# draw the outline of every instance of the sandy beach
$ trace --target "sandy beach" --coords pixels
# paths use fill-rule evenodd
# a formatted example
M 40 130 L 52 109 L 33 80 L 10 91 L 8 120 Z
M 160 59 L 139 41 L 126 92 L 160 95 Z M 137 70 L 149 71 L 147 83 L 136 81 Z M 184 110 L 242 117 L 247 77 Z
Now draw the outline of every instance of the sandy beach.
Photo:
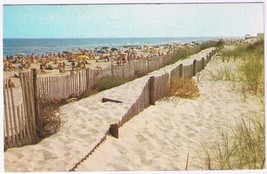
M 5 153 L 5 165 L 6 171 L 67 171 L 90 151 L 105 133 L 107 130 L 110 124 L 120 120 L 122 116 L 126 113 L 129 108 L 135 101 L 142 91 L 143 87 L 147 81 L 150 75 L 148 75 L 117 87 L 110 89 L 76 102 L 65 105 L 60 108 L 62 111 L 65 123 L 59 132 L 46 139 L 42 140 L 39 144 L 31 146 L 26 146 L 19 148 L 14 148 L 8 149 Z M 30 164 L 24 165 L 25 162 L 30 160 L 32 158 L 26 154 L 30 153 L 36 153 L 39 163 L 46 164 L 41 166 L 36 166 L 35 162 Z M 123 104 L 111 103 L 101 103 L 101 98 L 105 97 L 123 101 Z M 172 69 L 177 66 L 178 62 L 152 73 L 156 75 Z M 207 54 L 203 51 L 198 53 L 199 57 Z M 194 54 L 191 58 L 192 60 L 195 56 Z M 73 149 L 73 147 L 77 147 L 77 149 Z M 210 50 L 206 50 L 207 53 Z
M 203 79 L 197 84 L 200 90 L 200 97 L 196 99 L 181 99 L 177 102 L 158 101 L 155 106 L 150 106 L 141 113 L 134 117 L 131 121 L 126 123 L 120 130 L 120 135 L 119 139 L 109 136 L 106 141 L 97 151 L 77 168 L 77 171 L 98 171 L 129 170 L 185 170 L 188 152 L 189 154 L 189 161 L 188 170 L 200 170 L 204 161 L 204 156 L 202 144 L 208 144 L 217 139 L 221 131 L 230 126 L 234 126 L 237 122 L 239 116 L 246 115 L 250 113 L 254 113 L 261 112 L 260 101 L 254 96 L 249 96 L 245 99 L 241 93 L 233 89 L 233 82 L 219 81 L 215 81 L 210 77 L 210 72 L 215 70 L 218 64 L 224 64 L 216 59 L 211 61 L 203 71 L 198 76 Z
M 2 172 L 37 173 L 64 172 L 77 173 L 156 173 L 267 173 L 266 165 L 265 70 L 265 20 L 266 5 L 265 1 L 249 2 L 169 2 L 89 2 L 30 2 L 14 3 L 6 0 L 2 4 L 2 63 L 3 67 L 2 118 Z
M 201 153 L 203 143 L 208 143 L 215 140 L 218 136 L 218 132 L 227 126 L 236 124 L 238 116 L 249 113 L 262 111 L 258 99 L 250 95 L 245 98 L 239 91 L 234 89 L 232 82 L 222 81 L 214 81 L 211 74 L 224 64 L 219 57 L 213 56 L 212 61 L 209 62 L 205 69 L 194 77 L 197 82 L 200 92 L 200 97 L 195 99 L 181 99 L 177 102 L 157 101 L 155 106 L 150 106 L 142 112 L 137 115 L 119 129 L 119 140 L 113 137 L 108 135 L 106 140 L 92 154 L 77 166 L 76 171 L 101 171 L 142 170 L 184 170 L 186 163 L 188 152 L 189 154 L 188 170 L 196 170 L 201 168 L 201 161 L 204 157 Z M 43 140 L 39 143 L 35 145 L 29 145 L 18 148 L 12 148 L 7 150 L 4 155 L 5 161 L 5 171 L 18 171 L 22 172 L 33 171 L 68 171 L 86 156 L 105 134 L 108 129 L 110 124 L 117 122 L 124 115 L 140 94 L 145 84 L 150 76 L 157 76 L 163 73 L 168 72 L 181 63 L 185 65 L 192 63 L 192 59 L 200 59 L 209 52 L 209 48 L 187 59 L 165 67 L 151 73 L 143 77 L 114 88 L 96 94 L 87 98 L 61 106 L 62 115 L 65 123 L 59 132 Z M 101 100 L 104 97 L 122 101 L 124 103 L 102 103 Z
M 201 144 L 215 139 L 221 129 L 227 125 L 236 123 L 236 118 L 240 115 L 260 111 L 259 103 L 255 97 L 250 96 L 245 100 L 241 93 L 233 89 L 231 83 L 223 81 L 214 81 L 211 77 L 211 72 L 215 70 L 221 62 L 214 58 L 200 74 L 194 78 L 202 79 L 197 83 L 200 90 L 200 97 L 194 100 L 184 99 L 180 99 L 178 103 L 162 101 L 158 101 L 155 106 L 151 106 L 146 109 L 124 125 L 119 131 L 119 139 L 109 136 L 91 156 L 77 166 L 76 171 L 101 171 L 124 170 L 184 170 L 188 153 L 190 154 L 189 163 L 189 169 L 199 169 L 197 165 L 198 154 L 201 150 Z M 200 59 L 209 52 L 209 48 L 187 59 L 153 72 L 143 77 L 114 88 L 99 93 L 84 99 L 64 105 L 60 108 L 62 112 L 64 120 L 64 125 L 59 132 L 43 140 L 39 143 L 35 145 L 29 145 L 18 148 L 12 148 L 7 150 L 4 155 L 5 161 L 5 171 L 18 171 L 22 172 L 31 171 L 67 171 L 74 167 L 75 164 L 85 157 L 104 135 L 110 124 L 118 121 L 127 111 L 132 104 L 140 94 L 146 82 L 151 75 L 155 76 L 171 70 L 182 62 L 184 65 L 189 64 L 196 58 Z M 104 97 L 122 101 L 124 103 L 102 103 L 101 100 Z

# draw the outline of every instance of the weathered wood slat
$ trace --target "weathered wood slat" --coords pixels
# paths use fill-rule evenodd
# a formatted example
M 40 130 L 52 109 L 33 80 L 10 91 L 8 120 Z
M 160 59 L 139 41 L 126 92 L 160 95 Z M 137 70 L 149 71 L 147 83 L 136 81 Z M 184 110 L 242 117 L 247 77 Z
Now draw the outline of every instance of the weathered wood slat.
M 15 137 L 14 126 L 13 121 L 14 123 L 13 119 L 12 110 L 13 106 L 11 102 L 11 98 L 10 91 L 11 90 L 8 86 L 7 94 L 8 98 L 7 97 L 8 101 L 7 99 L 8 104 L 9 108 L 8 106 L 8 111 L 9 125 L 10 131 L 11 141 L 10 143 L 11 147 L 15 146 L 16 142 Z
M 11 103 L 12 107 L 12 114 L 14 118 L 12 123 L 10 124 L 13 124 L 13 128 L 11 129 L 14 129 L 14 133 L 13 131 L 14 135 L 15 143 L 17 145 L 19 144 L 18 133 L 18 126 L 16 110 L 15 109 L 13 90 L 14 89 L 10 88 Z
M 4 116 L 5 120 L 5 127 L 6 139 L 5 137 L 6 144 L 5 142 L 6 147 L 5 148 L 11 147 L 10 146 L 11 137 L 9 123 L 8 106 L 9 106 L 7 102 L 8 99 L 6 98 L 8 98 L 7 91 L 9 89 L 5 88 L 4 89 L 4 108 L 5 118 Z
M 18 121 L 19 137 L 20 145 L 21 147 L 24 143 L 23 144 L 24 139 L 22 127 L 21 112 L 20 105 L 18 105 L 17 108 L 17 115 Z

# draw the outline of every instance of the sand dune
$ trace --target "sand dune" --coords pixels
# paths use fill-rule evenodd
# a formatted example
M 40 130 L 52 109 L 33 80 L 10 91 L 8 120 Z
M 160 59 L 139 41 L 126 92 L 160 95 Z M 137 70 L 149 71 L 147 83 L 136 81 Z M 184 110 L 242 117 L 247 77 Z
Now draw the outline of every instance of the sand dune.
M 213 61 L 207 65 L 206 69 L 200 73 L 200 77 L 204 77 L 198 84 L 201 95 L 199 98 L 193 100 L 187 99 L 180 99 L 178 103 L 162 101 L 157 102 L 155 106 L 151 106 L 136 116 L 129 122 L 126 123 L 120 130 L 120 135 L 119 139 L 109 136 L 104 144 L 91 156 L 77 168 L 77 171 L 86 171 L 91 170 L 96 171 L 111 170 L 184 170 L 186 165 L 187 156 L 189 152 L 189 164 L 188 168 L 192 170 L 200 169 L 200 162 L 204 155 L 201 156 L 202 143 L 208 143 L 215 140 L 219 134 L 221 130 L 231 125 L 235 125 L 238 117 L 241 115 L 245 115 L 251 112 L 257 112 L 261 110 L 258 100 L 254 96 L 250 96 L 245 100 L 241 93 L 233 89 L 231 82 L 221 81 L 212 81 L 209 75 L 217 63 Z
M 106 141 L 85 161 L 78 166 L 77 171 L 98 170 L 174 170 L 184 169 L 188 151 L 190 151 L 190 168 L 194 166 L 193 159 L 197 156 L 192 152 L 198 149 L 202 141 L 208 140 L 216 135 L 217 130 L 221 129 L 222 125 L 235 123 L 234 117 L 244 113 L 260 110 L 253 96 L 244 101 L 241 94 L 232 90 L 230 83 L 219 81 L 215 82 L 209 80 L 209 72 L 215 66 L 214 62 L 207 64 L 207 70 L 202 71 L 200 76 L 206 77 L 199 82 L 201 97 L 194 100 L 182 99 L 177 103 L 173 103 L 161 101 L 146 109 L 123 126 L 120 130 L 120 137 L 117 139 L 108 136 Z M 176 67 L 180 62 L 153 72 L 148 75 L 112 89 L 107 90 L 76 102 L 70 103 L 61 107 L 64 116 L 65 124 L 59 132 L 46 139 L 42 140 L 39 144 L 9 149 L 4 153 L 5 163 L 5 171 L 67 171 L 88 154 L 103 136 L 111 124 L 117 122 L 127 111 L 142 91 L 143 87 L 151 75 L 159 75 Z M 120 100 L 124 103 L 101 102 L 102 97 L 112 98 L 116 100 Z M 194 55 L 183 63 L 188 62 L 197 57 L 201 59 L 209 50 Z

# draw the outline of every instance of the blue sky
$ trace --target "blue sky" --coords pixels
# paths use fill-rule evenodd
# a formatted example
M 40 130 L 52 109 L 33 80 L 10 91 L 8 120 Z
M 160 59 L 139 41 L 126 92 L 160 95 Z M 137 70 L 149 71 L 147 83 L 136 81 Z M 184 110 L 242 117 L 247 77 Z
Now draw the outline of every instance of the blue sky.
M 263 15 L 263 3 L 249 3 L 245 4 L 158 4 L 112 5 L 11 5 L 3 5 L 3 38 L 79 38 L 118 37 L 192 37 L 215 36 L 243 36 L 246 34 L 250 34 L 254 35 L 264 31 Z

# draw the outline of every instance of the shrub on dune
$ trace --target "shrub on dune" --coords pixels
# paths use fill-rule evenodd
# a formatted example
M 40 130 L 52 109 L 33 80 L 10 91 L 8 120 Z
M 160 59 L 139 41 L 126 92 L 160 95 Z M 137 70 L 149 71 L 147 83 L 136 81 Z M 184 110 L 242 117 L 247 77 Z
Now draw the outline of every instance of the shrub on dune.
M 101 91 L 109 89 L 123 84 L 127 82 L 128 81 L 121 77 L 106 75 L 108 76 L 105 76 L 99 79 L 94 86 L 94 89 L 98 91 Z
M 195 98 L 200 96 L 199 89 L 196 83 L 193 79 L 190 79 L 178 77 L 172 77 L 170 83 L 170 87 L 168 91 L 166 96 L 162 99 L 167 101 L 172 100 L 176 100 L 180 98 Z

